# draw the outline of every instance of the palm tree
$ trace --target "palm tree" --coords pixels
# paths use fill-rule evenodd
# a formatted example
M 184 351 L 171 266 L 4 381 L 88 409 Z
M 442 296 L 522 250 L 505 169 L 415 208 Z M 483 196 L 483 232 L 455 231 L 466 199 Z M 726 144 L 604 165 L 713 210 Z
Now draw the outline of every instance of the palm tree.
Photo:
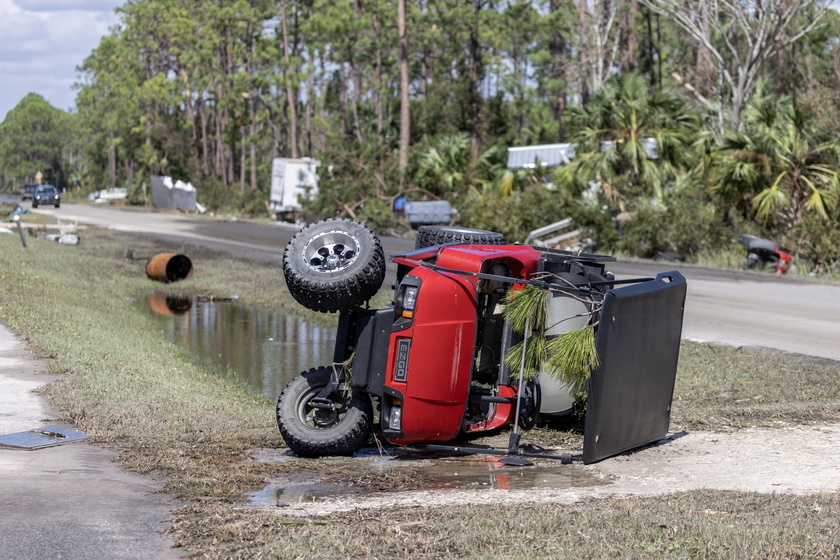
M 813 120 L 802 112 L 791 98 L 766 95 L 762 87 L 745 112 L 743 133 L 731 132 L 726 135 L 719 152 L 721 156 L 712 190 L 721 200 L 735 205 L 746 215 L 752 213 L 757 220 L 766 224 L 774 223 L 789 228 L 801 221 L 807 213 L 813 213 L 825 219 L 834 216 L 840 192 L 840 177 L 837 170 L 840 153 L 840 145 L 836 140 L 819 133 Z
M 500 172 L 498 148 L 492 147 L 481 154 L 477 160 L 472 158 L 470 137 L 465 132 L 440 138 L 419 153 L 417 163 L 416 181 L 421 187 L 437 196 L 444 198 L 455 198 L 471 190 L 483 191 Z
M 637 74 L 618 74 L 611 77 L 586 105 L 572 110 L 569 119 L 575 151 L 575 156 L 571 163 L 557 169 L 553 176 L 553 183 L 579 193 L 594 184 L 600 186 L 603 197 L 623 210 L 633 202 L 649 202 L 664 203 L 671 190 L 687 183 L 685 176 L 694 166 L 695 158 L 691 147 L 695 137 L 703 127 L 700 115 L 673 90 L 668 88 L 651 93 L 648 83 Z

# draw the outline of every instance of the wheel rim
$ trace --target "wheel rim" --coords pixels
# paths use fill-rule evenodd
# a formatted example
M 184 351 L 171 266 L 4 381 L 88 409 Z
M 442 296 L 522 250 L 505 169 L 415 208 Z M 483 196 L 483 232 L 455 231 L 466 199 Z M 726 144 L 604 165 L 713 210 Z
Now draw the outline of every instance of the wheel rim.
M 310 269 L 319 272 L 335 272 L 349 267 L 358 257 L 360 245 L 359 241 L 351 235 L 342 231 L 331 231 L 317 235 L 307 243 L 303 250 L 303 260 Z
M 299 421 L 310 429 L 319 430 L 323 430 L 331 428 L 340 423 L 344 418 L 347 412 L 347 405 L 346 400 L 337 401 L 333 399 L 331 409 L 326 409 L 316 408 L 310 404 L 312 398 L 316 396 L 322 390 L 323 386 L 313 388 L 301 395 L 296 404 L 296 413 Z

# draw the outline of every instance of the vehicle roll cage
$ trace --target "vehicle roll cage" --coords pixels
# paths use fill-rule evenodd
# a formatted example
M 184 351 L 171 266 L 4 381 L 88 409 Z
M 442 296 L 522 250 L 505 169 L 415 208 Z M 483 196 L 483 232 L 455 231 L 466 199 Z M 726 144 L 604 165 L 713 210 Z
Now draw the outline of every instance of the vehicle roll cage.
M 562 288 L 558 283 L 538 278 L 529 279 L 443 267 L 427 260 L 412 257 L 429 254 L 429 247 L 402 254 L 391 255 L 392 260 L 405 264 L 424 267 L 434 271 L 472 277 L 479 279 L 506 283 L 532 286 L 549 291 L 565 293 L 570 292 L 587 293 L 593 288 L 647 282 L 655 279 L 649 277 L 634 278 L 618 280 L 588 281 L 578 284 L 562 279 L 565 284 Z M 573 252 L 545 247 L 531 247 L 542 255 L 546 254 L 563 257 L 567 260 L 581 264 L 590 264 L 610 262 L 615 262 L 615 257 L 610 256 Z M 459 244 L 452 243 L 434 247 L 436 255 L 439 248 Z M 558 278 L 554 274 L 545 272 L 543 278 Z

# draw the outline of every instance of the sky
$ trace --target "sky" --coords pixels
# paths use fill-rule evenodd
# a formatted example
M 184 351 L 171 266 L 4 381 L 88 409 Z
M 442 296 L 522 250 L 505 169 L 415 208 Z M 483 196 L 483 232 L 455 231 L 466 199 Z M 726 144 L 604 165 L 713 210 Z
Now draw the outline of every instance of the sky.
M 75 110 L 75 91 L 72 86 L 78 79 L 77 68 L 118 21 L 113 10 L 122 4 L 123 0 L 0 0 L 0 121 L 30 92 L 38 93 L 53 106 L 62 110 Z

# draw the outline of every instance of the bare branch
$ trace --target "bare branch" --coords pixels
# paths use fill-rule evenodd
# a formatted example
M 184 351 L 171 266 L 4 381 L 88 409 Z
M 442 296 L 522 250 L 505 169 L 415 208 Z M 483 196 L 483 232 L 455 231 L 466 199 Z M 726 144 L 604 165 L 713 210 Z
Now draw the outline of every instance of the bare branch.
M 657 13 L 671 19 L 686 32 L 695 45 L 707 50 L 731 96 L 731 108 L 730 125 L 737 129 L 740 123 L 740 114 L 754 91 L 759 76 L 764 66 L 780 49 L 789 46 L 820 25 L 828 8 L 815 0 L 639 0 L 642 4 Z M 792 34 L 788 33 L 796 15 L 813 6 L 818 6 L 815 17 L 802 29 Z M 724 50 L 715 46 L 715 42 L 702 31 L 700 14 L 705 11 L 709 16 L 708 26 L 715 33 L 718 44 L 724 44 Z M 722 117 L 724 103 L 721 96 L 719 100 L 719 112 Z M 735 41 L 736 36 L 741 49 Z

